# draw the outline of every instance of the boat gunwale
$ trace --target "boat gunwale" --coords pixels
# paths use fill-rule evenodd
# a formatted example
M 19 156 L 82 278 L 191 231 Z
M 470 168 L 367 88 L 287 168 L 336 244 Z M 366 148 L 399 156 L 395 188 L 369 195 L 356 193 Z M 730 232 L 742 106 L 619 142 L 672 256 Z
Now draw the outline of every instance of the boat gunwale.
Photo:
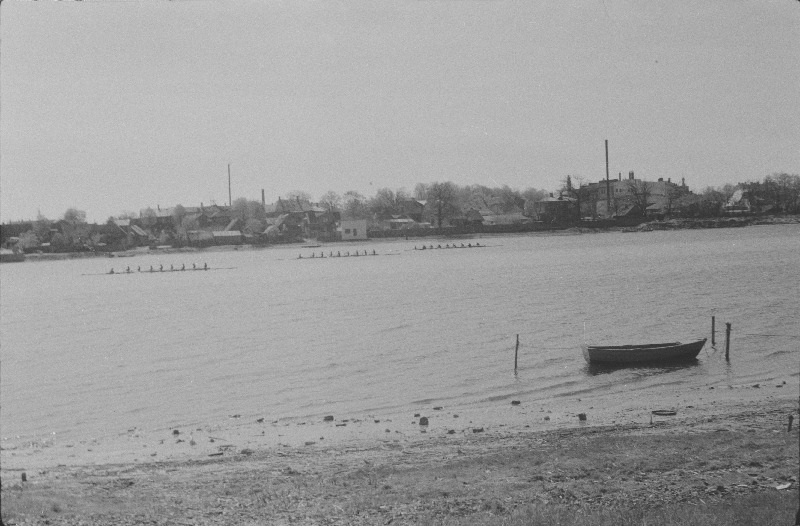
M 590 350 L 602 350 L 625 351 L 648 351 L 660 349 L 672 349 L 696 345 L 703 341 L 703 346 L 707 340 L 707 338 L 703 338 L 685 343 L 679 342 L 675 342 L 652 344 L 630 345 L 586 345 L 585 347 Z

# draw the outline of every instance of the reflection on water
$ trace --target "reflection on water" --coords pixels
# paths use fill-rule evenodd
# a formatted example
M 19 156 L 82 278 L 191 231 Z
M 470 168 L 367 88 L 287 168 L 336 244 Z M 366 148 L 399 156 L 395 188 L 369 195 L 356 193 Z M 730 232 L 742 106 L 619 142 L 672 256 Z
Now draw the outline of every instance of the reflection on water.
M 641 362 L 634 365 L 630 364 L 586 364 L 585 370 L 588 375 L 594 376 L 612 373 L 623 370 L 635 378 L 644 378 L 689 369 L 701 366 L 700 361 L 696 358 L 684 358 L 665 362 Z
M 199 260 L 227 271 L 84 276 L 108 271 L 107 259 L 27 263 L 0 267 L 1 411 L 3 436 L 55 432 L 81 437 L 120 433 L 135 426 L 149 430 L 194 423 L 225 421 L 230 414 L 276 419 L 411 410 L 429 402 L 452 407 L 488 407 L 508 397 L 552 403 L 576 395 L 628 396 L 629 389 L 656 393 L 666 385 L 690 388 L 717 382 L 756 382 L 796 373 L 797 350 L 792 340 L 737 339 L 737 333 L 785 333 L 796 324 L 800 298 L 785 286 L 800 259 L 798 228 L 794 225 L 765 228 L 566 236 L 516 236 L 480 239 L 483 250 L 413 250 L 413 240 L 326 246 L 326 250 L 376 250 L 377 257 L 297 259 L 297 247 L 190 254 L 146 254 L 127 259 L 131 268 L 170 267 Z M 707 348 L 695 363 L 608 371 L 587 366 L 579 348 L 582 342 L 685 341 L 708 335 L 712 313 L 720 323 L 733 322 L 731 363 L 725 362 L 724 353 Z M 515 335 L 520 334 L 518 369 L 514 375 Z

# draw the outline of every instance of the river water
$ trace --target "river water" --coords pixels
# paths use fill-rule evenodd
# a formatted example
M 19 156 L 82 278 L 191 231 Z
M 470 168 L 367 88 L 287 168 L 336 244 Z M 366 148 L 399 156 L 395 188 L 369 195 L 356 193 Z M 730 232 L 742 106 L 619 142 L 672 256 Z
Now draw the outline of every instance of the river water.
M 774 225 L 732 229 L 659 232 L 512 236 L 459 239 L 455 242 L 489 245 L 481 248 L 414 250 L 423 240 L 372 241 L 354 244 L 143 255 L 128 258 L 49 261 L 2 265 L 0 272 L 0 408 L 4 441 L 54 435 L 66 440 L 116 436 L 133 427 L 150 431 L 223 422 L 233 414 L 249 420 L 266 416 L 267 420 L 320 419 L 324 414 L 389 415 L 437 405 L 467 412 L 518 399 L 551 407 L 574 397 L 614 399 L 651 396 L 667 386 L 682 389 L 797 379 L 800 324 L 800 225 Z M 579 349 L 583 342 L 626 343 L 686 340 L 710 335 L 711 315 L 717 319 L 717 349 L 707 345 L 696 364 L 681 367 L 594 371 L 586 365 Z M 220 270 L 103 275 L 111 269 L 204 265 Z M 320 251 L 334 252 L 375 251 L 377 255 L 319 259 Z M 732 323 L 732 361 L 724 361 L 724 322 Z M 512 369 L 516 334 L 520 337 L 519 370 Z M 428 239 L 425 243 L 444 246 L 454 240 Z

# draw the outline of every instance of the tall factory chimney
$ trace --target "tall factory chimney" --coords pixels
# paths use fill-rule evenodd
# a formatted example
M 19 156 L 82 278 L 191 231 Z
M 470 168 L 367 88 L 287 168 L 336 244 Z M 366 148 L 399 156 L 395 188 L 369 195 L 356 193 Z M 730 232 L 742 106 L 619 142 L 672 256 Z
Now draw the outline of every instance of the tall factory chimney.
M 231 191 L 231 182 L 230 167 L 230 163 L 228 163 L 228 180 L 229 200 L 229 207 L 232 206 Z
M 606 216 L 610 217 L 611 206 L 610 195 L 609 165 L 608 150 L 608 141 L 606 138 L 605 143 L 606 170 L 606 193 L 607 201 Z

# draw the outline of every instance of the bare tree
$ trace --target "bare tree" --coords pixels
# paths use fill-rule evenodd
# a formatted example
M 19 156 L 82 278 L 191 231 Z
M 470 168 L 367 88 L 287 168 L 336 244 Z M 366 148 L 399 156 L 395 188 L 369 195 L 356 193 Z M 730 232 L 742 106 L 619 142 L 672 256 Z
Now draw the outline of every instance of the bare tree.
M 189 231 L 199 230 L 199 223 L 196 217 L 184 216 L 181 219 L 180 224 L 176 227 L 176 232 L 178 239 L 181 244 L 188 243 L 189 239 Z
M 627 198 L 629 199 L 630 203 L 638 207 L 642 216 L 646 215 L 646 210 L 649 205 L 650 198 L 652 194 L 652 185 L 650 182 L 636 179 L 629 179 L 626 183 L 628 193 Z
M 336 210 L 341 208 L 342 204 L 342 197 L 337 193 L 333 191 L 328 191 L 320 197 L 320 204 L 325 207 L 329 210 Z
M 75 225 L 79 224 L 86 223 L 86 212 L 75 208 L 68 208 L 64 215 L 64 220 L 71 224 Z
M 374 213 L 395 213 L 399 211 L 401 207 L 401 202 L 409 198 L 409 196 L 405 189 L 402 188 L 395 191 L 389 188 L 382 188 L 377 191 L 375 196 L 370 200 L 369 207 Z
M 173 212 L 173 221 L 177 229 L 182 225 L 182 222 L 186 214 L 186 209 L 181 205 L 179 204 L 174 207 Z
M 33 227 L 32 229 L 35 233 L 40 242 L 46 242 L 49 240 L 51 232 L 50 231 L 52 227 L 52 222 L 40 213 L 38 213 L 36 221 L 33 223 Z
M 343 194 L 344 210 L 346 216 L 355 219 L 361 219 L 367 216 L 366 204 L 367 200 L 363 195 L 356 191 L 350 190 Z
M 433 208 L 437 221 L 437 226 L 441 228 L 443 220 L 447 215 L 452 214 L 455 210 L 456 192 L 456 188 L 454 184 L 450 182 L 434 182 L 429 185 L 427 197 L 428 203 Z

